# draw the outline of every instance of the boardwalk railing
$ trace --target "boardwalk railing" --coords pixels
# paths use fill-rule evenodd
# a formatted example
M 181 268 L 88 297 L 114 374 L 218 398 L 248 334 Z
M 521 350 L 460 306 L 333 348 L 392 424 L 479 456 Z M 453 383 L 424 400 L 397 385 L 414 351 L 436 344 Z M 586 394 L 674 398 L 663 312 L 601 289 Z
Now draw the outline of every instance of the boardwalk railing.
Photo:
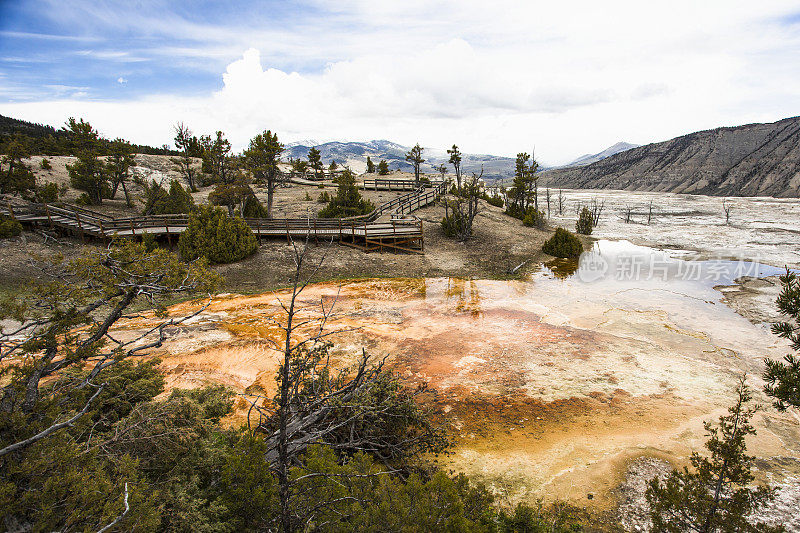
M 364 179 L 362 185 L 362 189 L 375 190 L 387 190 L 391 191 L 412 190 L 416 190 L 418 187 L 414 180 L 403 180 L 384 178 L 376 178 L 374 179 Z M 439 180 L 435 180 L 430 182 L 429 187 L 436 187 L 443 181 Z
M 427 191 L 421 188 L 382 204 L 366 215 L 337 219 L 314 218 L 296 219 L 289 218 L 281 219 L 246 218 L 245 222 L 249 225 L 258 238 L 285 237 L 289 240 L 295 237 L 308 237 L 318 241 L 333 240 L 368 251 L 385 248 L 419 252 L 423 247 L 422 221 L 404 216 L 415 210 L 433 203 L 445 190 L 445 184 L 441 184 L 435 188 Z M 74 233 L 84 239 L 88 236 L 106 241 L 116 236 L 134 238 L 146 233 L 167 238 L 169 242 L 185 230 L 188 225 L 188 215 L 182 214 L 156 215 L 116 218 L 73 205 L 53 205 L 19 201 L 15 206 L 10 200 L 0 204 L 0 213 L 5 213 L 25 224 L 37 226 L 41 225 Z M 391 220 L 384 222 L 377 221 L 385 213 L 391 213 Z

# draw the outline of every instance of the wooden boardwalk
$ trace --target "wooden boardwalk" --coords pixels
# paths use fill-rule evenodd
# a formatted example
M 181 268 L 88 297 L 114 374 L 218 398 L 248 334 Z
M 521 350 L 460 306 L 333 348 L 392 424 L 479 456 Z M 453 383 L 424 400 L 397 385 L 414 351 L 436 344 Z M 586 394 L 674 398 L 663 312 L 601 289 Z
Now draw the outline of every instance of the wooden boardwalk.
M 374 179 L 364 179 L 360 188 L 367 190 L 374 190 L 403 191 L 407 190 L 414 191 L 418 189 L 415 180 L 403 180 L 387 178 L 376 178 Z M 428 187 L 436 188 L 442 185 L 442 180 L 433 180 Z
M 380 205 L 368 215 L 338 219 L 313 218 L 283 219 L 248 218 L 244 219 L 259 240 L 266 238 L 308 238 L 319 242 L 334 241 L 366 251 L 389 250 L 422 253 L 424 247 L 422 221 L 408 215 L 415 210 L 431 204 L 445 191 L 443 183 L 433 189 L 420 188 Z M 145 232 L 165 239 L 170 243 L 182 233 L 188 225 L 188 215 L 157 215 L 122 218 L 117 218 L 69 204 L 56 205 L 27 202 L 16 199 L 15 204 L 8 200 L 0 205 L 0 212 L 9 216 L 28 226 L 49 228 L 78 236 L 83 240 L 93 238 L 107 242 L 114 238 L 140 238 Z

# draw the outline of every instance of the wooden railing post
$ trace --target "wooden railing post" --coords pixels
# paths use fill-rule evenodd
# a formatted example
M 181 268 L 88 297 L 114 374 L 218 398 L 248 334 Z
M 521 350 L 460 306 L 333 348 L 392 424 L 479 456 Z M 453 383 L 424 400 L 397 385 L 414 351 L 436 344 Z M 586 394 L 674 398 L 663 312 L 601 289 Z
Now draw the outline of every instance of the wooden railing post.
M 75 215 L 78 225 L 80 231 L 81 241 L 85 243 L 84 231 L 83 230 L 80 218 L 79 213 L 78 211 L 72 211 Z

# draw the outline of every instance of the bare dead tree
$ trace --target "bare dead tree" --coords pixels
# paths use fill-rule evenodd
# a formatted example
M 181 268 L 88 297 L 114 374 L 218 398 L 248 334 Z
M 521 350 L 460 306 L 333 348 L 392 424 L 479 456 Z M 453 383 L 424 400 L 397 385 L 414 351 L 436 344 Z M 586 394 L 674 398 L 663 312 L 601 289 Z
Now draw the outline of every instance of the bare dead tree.
M 564 201 L 563 193 L 561 189 L 559 189 L 558 193 L 557 202 L 559 214 L 559 216 L 563 215 Z
M 650 225 L 652 219 L 653 211 L 653 201 L 651 200 L 649 204 L 647 220 L 647 224 Z
M 280 505 L 280 531 L 295 531 L 308 524 L 319 510 L 300 504 L 303 495 L 295 492 L 297 484 L 311 477 L 326 474 L 309 472 L 297 478 L 291 475 L 290 467 L 302 467 L 301 455 L 312 445 L 321 443 L 335 450 L 350 453 L 361 450 L 387 462 L 440 439 L 426 429 L 397 436 L 385 434 L 380 430 L 380 417 L 392 417 L 398 405 L 398 397 L 385 397 L 380 393 L 397 378 L 385 369 L 385 358 L 373 362 L 364 349 L 354 365 L 334 371 L 328 355 L 329 337 L 354 328 L 326 330 L 334 312 L 339 295 L 310 305 L 302 302 L 301 296 L 323 264 L 327 250 L 316 264 L 307 269 L 306 265 L 309 248 L 307 235 L 303 246 L 292 240 L 294 266 L 291 290 L 285 299 L 276 296 L 284 317 L 270 320 L 281 332 L 280 339 L 266 342 L 282 356 L 278 374 L 278 392 L 272 400 L 259 405 L 252 399 L 250 412 L 257 411 L 259 419 L 255 432 L 263 434 L 267 446 L 266 457 L 278 481 Z M 379 475 L 393 472 L 390 467 Z M 335 505 L 333 500 L 323 505 Z M 424 390 L 418 389 L 413 396 Z
M 551 200 L 550 187 L 546 188 L 546 195 L 547 213 L 547 217 L 550 218 L 551 208 Z
M 730 201 L 726 198 L 722 200 L 722 207 L 724 212 L 725 218 L 725 225 L 729 225 L 731 211 L 732 209 L 732 205 Z
M 598 225 L 604 208 L 605 200 L 598 202 L 597 197 L 593 198 L 591 203 L 592 221 L 593 227 L 597 227 Z
M 632 219 L 633 208 L 629 205 L 627 205 L 622 211 L 622 217 L 621 217 L 626 224 L 631 223 Z

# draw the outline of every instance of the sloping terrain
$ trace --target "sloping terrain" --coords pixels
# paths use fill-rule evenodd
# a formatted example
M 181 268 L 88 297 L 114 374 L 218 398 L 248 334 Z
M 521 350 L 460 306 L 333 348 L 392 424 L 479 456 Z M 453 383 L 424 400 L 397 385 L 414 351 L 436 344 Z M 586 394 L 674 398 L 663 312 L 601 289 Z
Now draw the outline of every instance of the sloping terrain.
M 551 170 L 543 173 L 542 184 L 551 187 L 671 192 L 731 196 L 759 196 L 800 197 L 800 117 L 792 117 L 773 123 L 743 125 L 696 132 L 659 143 L 654 143 L 625 151 L 584 167 Z

